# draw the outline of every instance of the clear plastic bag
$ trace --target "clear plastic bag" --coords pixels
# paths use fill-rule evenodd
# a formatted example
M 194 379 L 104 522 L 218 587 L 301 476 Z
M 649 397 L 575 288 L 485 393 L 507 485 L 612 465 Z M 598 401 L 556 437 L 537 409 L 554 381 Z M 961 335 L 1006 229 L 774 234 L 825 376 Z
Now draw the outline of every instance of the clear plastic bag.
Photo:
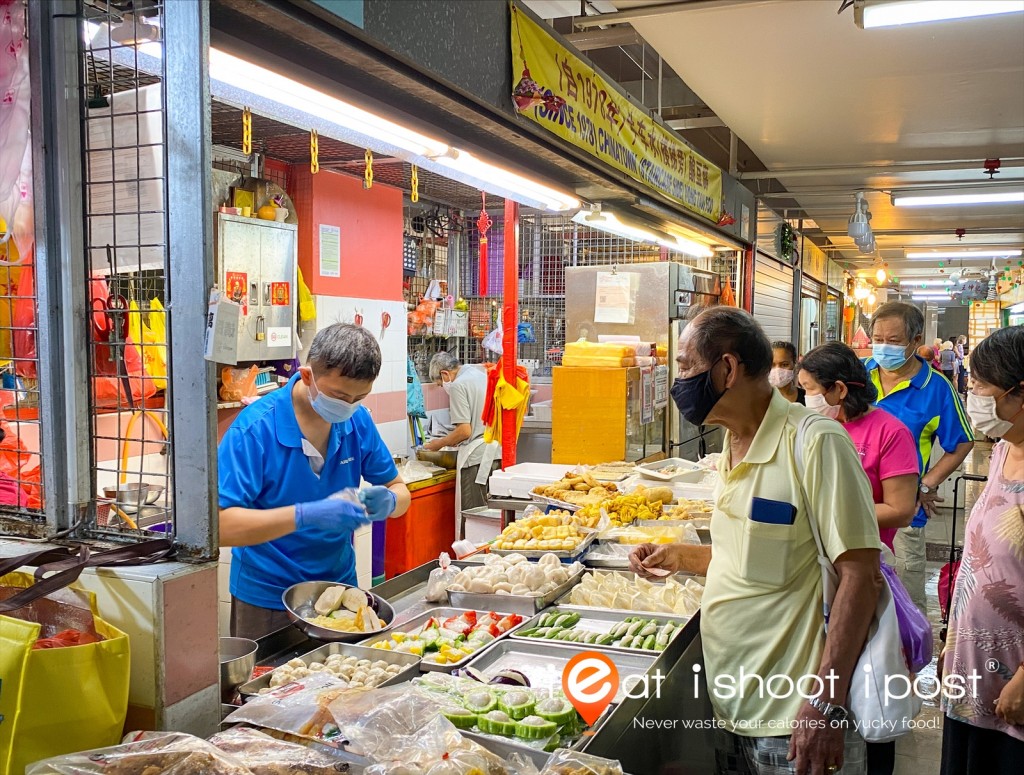
M 556 749 L 539 775 L 623 775 L 621 764 L 617 761 L 602 758 L 577 751 L 565 749 Z
M 280 775 L 300 772 L 309 775 L 333 775 L 341 770 L 342 762 L 326 754 L 315 751 L 302 745 L 277 739 L 254 729 L 243 727 L 236 727 L 219 733 L 209 738 L 209 742 L 220 750 L 234 757 L 254 775 Z
M 234 758 L 203 739 L 182 733 L 143 732 L 130 734 L 121 745 L 60 756 L 30 765 L 26 770 L 26 775 L 150 775 L 251 775 L 250 770 Z
M 253 699 L 229 715 L 224 722 L 230 724 L 245 723 L 267 728 L 334 745 L 342 743 L 341 731 L 328 707 L 340 696 L 353 697 L 366 693 L 365 689 L 349 689 L 347 682 L 321 671 L 266 696 Z M 284 693 L 289 687 L 292 692 Z
M 429 575 L 425 593 L 425 601 L 440 603 L 447 602 L 448 598 L 447 588 L 453 583 L 455 576 L 459 574 L 459 569 L 451 566 L 451 559 L 447 553 L 442 552 L 439 558 L 439 567 L 431 571 Z

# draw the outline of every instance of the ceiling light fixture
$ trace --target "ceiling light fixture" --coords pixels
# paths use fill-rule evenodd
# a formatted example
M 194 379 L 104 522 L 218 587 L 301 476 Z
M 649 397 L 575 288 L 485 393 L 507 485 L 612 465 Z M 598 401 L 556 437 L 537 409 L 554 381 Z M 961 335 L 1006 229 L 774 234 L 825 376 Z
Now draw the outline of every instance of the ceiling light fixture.
M 968 205 L 1024 203 L 1024 190 L 1020 191 L 1006 191 L 981 194 L 954 193 L 930 196 L 909 196 L 893 195 L 891 199 L 893 206 L 902 207 L 918 207 Z
M 920 293 L 912 293 L 911 296 L 916 301 L 949 301 L 951 297 L 949 293 L 931 293 L 924 292 Z
M 861 26 L 866 29 L 962 19 L 975 17 L 1024 12 L 1024 0 L 899 0 L 892 2 L 876 2 L 858 7 Z
M 868 304 L 872 306 L 876 304 L 877 300 L 877 296 L 874 292 L 870 292 L 867 297 Z
M 712 258 L 715 252 L 709 247 L 701 243 L 676 235 L 665 233 L 655 229 L 647 228 L 623 220 L 611 211 L 603 210 L 600 204 L 592 204 L 589 209 L 581 209 L 571 218 L 576 223 L 637 242 L 649 244 L 657 244 L 673 251 L 680 252 L 695 258 Z
M 1021 256 L 1024 252 L 1020 249 L 1008 249 L 1000 251 L 968 251 L 946 252 L 911 251 L 905 253 L 905 258 L 910 259 L 964 259 L 969 260 L 975 258 L 995 258 L 1017 256 Z
M 876 272 L 875 276 L 878 283 L 882 283 L 886 282 L 887 274 L 883 268 L 879 268 Z
M 161 40 L 160 28 L 154 24 L 149 23 L 144 17 L 137 17 L 130 13 L 125 13 L 120 24 L 111 25 L 109 37 L 112 42 L 124 46 L 136 46 Z

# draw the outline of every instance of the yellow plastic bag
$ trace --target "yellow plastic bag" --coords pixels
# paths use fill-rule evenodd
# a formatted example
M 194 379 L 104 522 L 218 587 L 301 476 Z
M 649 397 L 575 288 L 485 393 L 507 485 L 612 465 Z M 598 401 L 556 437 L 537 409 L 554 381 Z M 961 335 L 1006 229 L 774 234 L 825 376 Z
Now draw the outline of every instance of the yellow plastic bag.
M 159 299 L 154 297 L 150 302 L 150 311 L 147 318 L 141 320 L 144 363 L 146 373 L 153 378 L 154 385 L 158 390 L 167 388 L 167 379 L 166 314 Z
M 301 322 L 307 322 L 316 319 L 316 310 L 314 301 L 309 288 L 304 281 L 301 269 L 297 269 L 297 276 L 299 307 L 299 318 Z
M 129 644 L 127 635 L 107 623 L 97 614 L 95 597 L 92 593 L 80 591 L 87 596 L 95 621 L 95 629 L 105 639 L 97 643 L 60 648 L 32 650 L 40 635 L 41 625 L 0 613 L 0 775 L 21 775 L 28 764 L 49 757 L 118 743 L 122 734 L 127 710 L 129 679 Z M 20 571 L 0 577 L 0 586 L 28 588 L 33 582 L 33 577 Z

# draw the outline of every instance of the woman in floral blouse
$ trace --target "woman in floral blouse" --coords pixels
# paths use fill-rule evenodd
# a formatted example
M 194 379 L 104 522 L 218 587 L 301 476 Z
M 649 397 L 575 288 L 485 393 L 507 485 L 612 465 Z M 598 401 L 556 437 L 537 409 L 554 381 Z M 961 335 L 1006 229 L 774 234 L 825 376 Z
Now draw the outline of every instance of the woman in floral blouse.
M 947 690 L 943 700 L 945 719 L 942 758 L 942 775 L 996 774 L 1024 771 L 1024 509 L 1024 326 L 998 330 L 980 343 L 972 353 L 973 391 L 968 395 L 967 410 L 976 429 L 1000 441 L 993 449 L 988 483 L 972 511 L 967 526 L 962 564 L 956 581 L 947 640 L 941 659 Z M 961 698 L 948 690 L 950 686 L 967 687 Z

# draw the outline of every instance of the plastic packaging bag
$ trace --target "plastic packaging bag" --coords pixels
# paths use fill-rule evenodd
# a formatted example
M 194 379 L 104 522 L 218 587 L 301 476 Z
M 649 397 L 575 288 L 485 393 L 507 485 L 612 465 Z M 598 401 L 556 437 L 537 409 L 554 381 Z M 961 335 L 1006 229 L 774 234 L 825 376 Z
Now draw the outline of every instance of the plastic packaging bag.
M 568 749 L 556 749 L 547 763 L 541 771 L 539 775 L 624 775 L 620 762 Z
M 426 601 L 439 603 L 448 602 L 447 588 L 452 584 L 455 577 L 458 573 L 459 569 L 451 566 L 451 559 L 447 553 L 442 552 L 439 558 L 439 567 L 431 571 L 428 578 L 425 595 Z
M 483 339 L 481 343 L 484 349 L 498 355 L 503 354 L 503 345 L 502 340 L 503 334 L 501 324 L 499 320 L 498 326 L 487 334 Z
M 277 739 L 254 729 L 237 727 L 219 733 L 210 738 L 209 742 L 221 751 L 234 757 L 254 775 L 280 775 L 284 773 L 305 773 L 309 775 L 333 775 L 340 771 L 340 761 L 326 754 L 315 751 L 302 745 Z
M 290 684 L 291 693 L 279 690 L 265 697 L 253 699 L 224 719 L 227 724 L 246 723 L 279 731 L 330 744 L 340 744 L 341 732 L 329 708 L 330 704 L 340 696 L 345 695 L 345 702 L 364 693 L 365 689 L 348 689 L 348 683 L 324 672 L 318 672 L 308 677 Z
M 205 740 L 183 733 L 146 732 L 129 735 L 124 744 L 61 756 L 35 763 L 26 769 L 26 775 L 144 775 L 189 775 L 193 773 L 207 775 L 251 775 L 249 769 Z
M 257 393 L 255 384 L 259 370 L 255 364 L 248 369 L 240 369 L 225 367 L 222 371 L 222 386 L 220 390 L 220 396 L 223 401 L 234 402 L 240 401 L 244 398 L 254 397 Z
M 911 672 L 916 673 L 931 662 L 933 643 L 932 629 L 928 620 L 912 601 L 907 591 L 900 581 L 894 568 L 883 562 L 881 566 L 882 573 L 889 585 L 893 596 L 905 659 Z

